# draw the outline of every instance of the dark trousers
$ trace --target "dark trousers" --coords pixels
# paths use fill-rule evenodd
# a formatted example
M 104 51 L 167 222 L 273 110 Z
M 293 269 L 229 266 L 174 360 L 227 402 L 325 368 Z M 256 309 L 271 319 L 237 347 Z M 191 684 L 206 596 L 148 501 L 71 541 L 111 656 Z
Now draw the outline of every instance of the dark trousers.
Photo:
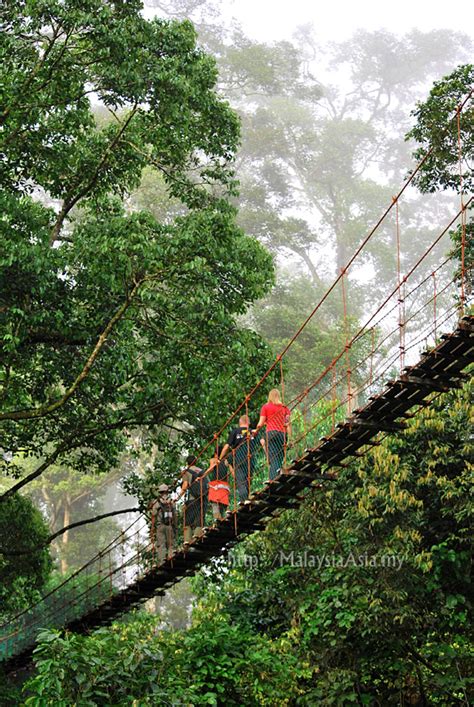
M 251 480 L 255 464 L 253 448 L 246 444 L 243 444 L 235 450 L 234 456 L 235 480 L 239 502 L 245 501 L 249 497 Z
M 190 497 L 185 504 L 184 517 L 184 525 L 193 528 L 205 526 L 205 521 L 207 506 L 207 497 L 203 496 L 202 498 L 196 498 Z
M 155 547 L 156 557 L 158 564 L 164 561 L 168 556 L 172 554 L 175 540 L 175 530 L 173 526 L 160 523 L 155 527 Z
M 267 431 L 267 450 L 269 462 L 269 478 L 272 480 L 279 474 L 283 467 L 285 451 L 285 433 L 275 430 Z

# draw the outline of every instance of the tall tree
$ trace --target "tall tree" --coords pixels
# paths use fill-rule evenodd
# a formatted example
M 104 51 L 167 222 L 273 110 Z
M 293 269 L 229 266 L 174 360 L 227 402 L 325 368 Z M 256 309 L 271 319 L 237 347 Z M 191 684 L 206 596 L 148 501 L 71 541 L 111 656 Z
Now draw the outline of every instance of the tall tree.
M 34 471 L 10 489 L 7 495 L 58 461 L 76 470 L 105 471 L 116 463 L 132 428 L 147 425 L 154 443 L 166 450 L 169 441 L 166 424 L 179 422 L 194 443 L 211 432 L 225 412 L 255 380 L 268 361 L 267 349 L 254 333 L 236 327 L 235 320 L 253 300 L 268 291 L 273 277 L 270 257 L 259 244 L 236 227 L 234 210 L 227 201 L 235 189 L 232 160 L 239 138 L 238 118 L 216 92 L 216 63 L 196 46 L 196 34 L 190 22 L 142 18 L 140 2 L 60 0 L 52 2 L 3 3 L 1 10 L 2 162 L 0 168 L 1 233 L 0 272 L 0 375 L 2 470 L 13 476 L 21 471 L 10 458 L 12 452 L 42 459 Z M 131 207 L 129 199 L 145 168 L 159 174 L 174 209 L 180 203 L 179 215 L 158 220 L 150 210 Z M 98 104 L 102 115 L 94 119 L 94 105 Z M 178 463 L 174 453 L 168 470 Z
M 274 61 L 280 84 L 267 84 L 264 91 L 258 91 L 258 81 L 251 72 L 247 82 L 231 92 L 243 116 L 243 149 L 239 161 L 243 202 L 242 221 L 278 253 L 290 253 L 302 260 L 314 283 L 340 271 L 356 247 L 390 202 L 394 187 L 402 182 L 410 164 L 409 149 L 404 140 L 404 131 L 409 128 L 411 106 L 423 93 L 430 81 L 454 66 L 456 61 L 466 56 L 470 46 L 470 39 L 448 32 L 434 32 L 432 36 L 414 31 L 400 38 L 385 31 L 359 31 L 349 40 L 326 47 L 316 45 L 310 31 L 300 30 L 299 49 L 292 45 L 284 52 L 291 58 L 283 71 L 278 63 L 279 45 L 267 49 Z M 395 273 L 394 228 L 391 223 L 382 228 L 375 247 L 367 250 L 366 261 L 374 270 L 370 297 L 377 298 L 380 290 Z M 403 204 L 402 213 L 405 256 L 411 255 L 414 239 L 409 235 L 416 232 L 418 244 L 432 235 L 417 213 L 418 203 Z M 234 75 L 239 71 L 237 53 L 232 46 L 225 57 L 228 63 L 234 59 Z M 345 72 L 346 83 L 336 82 L 337 73 Z M 223 71 L 224 77 L 232 73 L 227 63 Z M 246 49 L 242 48 L 240 61 L 243 66 Z
M 99 517 L 108 510 L 116 510 L 115 505 L 110 509 L 104 508 L 106 494 L 116 487 L 119 479 L 123 472 L 120 467 L 109 474 L 96 474 L 82 473 L 59 466 L 52 465 L 42 476 L 28 486 L 29 496 L 48 521 L 51 536 L 65 528 L 83 520 Z M 80 567 L 89 560 L 92 554 L 108 544 L 120 531 L 120 527 L 114 518 L 107 518 L 95 523 L 67 530 L 56 537 L 51 547 L 58 562 L 59 569 L 62 574 Z M 35 468 L 38 460 L 33 460 L 28 468 Z M 130 501 L 128 507 L 137 506 L 136 502 Z
M 147 0 L 147 5 L 172 16 L 193 16 L 202 45 L 209 48 L 218 58 L 220 91 L 237 107 L 242 120 L 242 147 L 237 160 L 237 175 L 240 181 L 239 222 L 247 232 L 254 234 L 272 251 L 279 268 L 278 281 L 282 291 L 291 288 L 287 265 L 290 260 L 315 292 L 338 274 L 364 236 L 377 221 L 406 176 L 413 160 L 403 134 L 409 129 L 412 105 L 426 94 L 430 81 L 449 71 L 472 54 L 472 41 L 467 35 L 444 30 L 425 32 L 414 30 L 400 36 L 386 30 L 357 30 L 349 39 L 323 44 L 316 41 L 312 26 L 300 27 L 291 41 L 264 43 L 248 38 L 236 22 L 229 22 L 220 2 L 204 3 L 191 0 Z M 380 301 L 381 294 L 397 283 L 396 227 L 394 218 L 386 220 L 358 262 L 362 267 L 349 275 L 349 307 L 354 316 L 362 317 L 369 301 Z M 412 192 L 400 206 L 402 275 L 445 222 L 453 201 L 448 194 L 422 200 Z M 327 320 L 321 323 L 323 332 L 328 330 L 330 320 L 339 310 L 332 303 Z M 447 238 L 427 261 L 433 263 L 447 247 Z M 281 303 L 280 293 L 274 296 L 274 309 Z M 366 287 L 356 287 L 359 277 Z

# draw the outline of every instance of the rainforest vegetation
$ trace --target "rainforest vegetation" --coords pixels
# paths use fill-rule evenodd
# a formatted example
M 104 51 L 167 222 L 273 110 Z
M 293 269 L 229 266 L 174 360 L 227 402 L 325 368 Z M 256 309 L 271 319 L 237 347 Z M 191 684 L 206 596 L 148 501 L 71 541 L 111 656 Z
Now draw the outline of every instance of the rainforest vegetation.
M 229 23 L 219 0 L 129 0 L 6 0 L 0 7 L 0 515 L 0 624 L 29 606 L 102 549 L 147 502 L 156 483 L 176 485 L 187 454 L 203 447 L 256 383 L 318 301 L 417 160 L 432 146 L 402 214 L 405 262 L 433 239 L 454 201 L 467 200 L 474 184 L 474 120 L 472 107 L 446 130 L 447 119 L 473 88 L 472 42 L 468 35 L 442 30 L 395 35 L 385 30 L 356 30 L 351 38 L 324 45 L 307 25 L 292 40 L 266 43 L 248 37 L 237 23 Z M 29 675 L 0 673 L 0 703 L 37 705 L 468 705 L 474 699 L 472 609 L 473 492 L 472 381 L 438 397 L 396 434 L 385 436 L 370 452 L 309 493 L 299 509 L 287 511 L 156 604 L 87 635 L 43 628 Z M 363 261 L 364 273 L 348 281 L 348 312 L 344 323 L 342 302 L 335 301 L 308 326 L 284 362 L 287 394 L 297 394 L 343 345 L 348 329 L 356 331 L 367 308 L 380 300 L 397 267 L 392 231 L 385 225 Z M 465 228 L 454 227 L 443 244 L 460 282 L 462 241 L 463 288 L 472 293 L 472 209 L 468 209 Z M 417 211 L 421 198 L 430 200 L 429 220 Z M 96 522 L 66 531 L 70 524 L 104 515 Z M 255 419 L 266 390 L 251 400 Z M 459 177 L 459 139 L 463 143 L 464 175 Z M 268 385 L 281 383 L 277 368 Z

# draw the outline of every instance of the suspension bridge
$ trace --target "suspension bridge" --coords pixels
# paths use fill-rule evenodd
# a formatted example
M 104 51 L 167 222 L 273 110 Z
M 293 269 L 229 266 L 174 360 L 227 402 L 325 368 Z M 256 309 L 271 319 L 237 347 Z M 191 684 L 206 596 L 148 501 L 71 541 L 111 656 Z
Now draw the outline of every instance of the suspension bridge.
M 461 191 L 459 206 L 437 233 L 414 248 L 413 237 L 404 240 L 404 207 L 408 208 L 410 185 L 430 152 L 428 151 L 341 271 L 274 362 L 196 458 L 206 467 L 209 456 L 227 440 L 228 431 L 242 414 L 254 415 L 263 390 L 277 377 L 285 396 L 285 379 L 291 371 L 291 352 L 312 321 L 324 323 L 336 310 L 343 313 L 343 341 L 329 363 L 312 378 L 309 371 L 306 386 L 285 403 L 291 411 L 291 433 L 285 441 L 280 471 L 271 479 L 269 449 L 252 451 L 248 439 L 246 452 L 249 498 L 239 503 L 236 476 L 229 470 L 230 502 L 228 514 L 221 520 L 211 519 L 203 484 L 199 501 L 201 533 L 185 543 L 186 512 L 181 519 L 174 548 L 163 561 L 157 555 L 148 520 L 142 513 L 133 523 L 75 573 L 38 601 L 0 627 L 0 661 L 10 671 L 29 661 L 41 628 L 65 628 L 82 633 L 109 621 L 194 573 L 213 558 L 226 553 L 239 541 L 261 528 L 286 509 L 297 507 L 312 488 L 324 489 L 337 482 L 338 475 L 351 460 L 364 454 L 388 434 L 403 432 L 409 419 L 443 393 L 463 385 L 474 359 L 474 317 L 472 313 L 472 268 L 467 257 L 467 211 L 473 200 Z M 366 315 L 366 320 L 355 328 L 348 313 L 348 295 L 364 267 L 374 258 L 376 241 L 393 244 L 393 276 Z M 456 259 L 446 253 L 452 245 L 448 235 L 456 228 L 462 234 Z M 230 467 L 235 469 L 237 449 L 229 450 Z M 463 105 L 456 110 L 458 132 Z M 459 148 L 459 169 L 462 176 L 462 152 Z M 431 207 L 428 203 L 425 222 L 429 221 Z

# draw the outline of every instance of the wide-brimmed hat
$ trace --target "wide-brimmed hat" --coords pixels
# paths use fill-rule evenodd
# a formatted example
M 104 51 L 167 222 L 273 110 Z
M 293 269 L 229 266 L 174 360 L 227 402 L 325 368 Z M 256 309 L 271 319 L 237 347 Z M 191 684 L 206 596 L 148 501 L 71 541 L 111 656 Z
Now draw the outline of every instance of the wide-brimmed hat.
M 168 485 L 163 483 L 159 485 L 158 490 L 161 494 L 161 492 L 166 492 L 169 490 L 169 486 Z

